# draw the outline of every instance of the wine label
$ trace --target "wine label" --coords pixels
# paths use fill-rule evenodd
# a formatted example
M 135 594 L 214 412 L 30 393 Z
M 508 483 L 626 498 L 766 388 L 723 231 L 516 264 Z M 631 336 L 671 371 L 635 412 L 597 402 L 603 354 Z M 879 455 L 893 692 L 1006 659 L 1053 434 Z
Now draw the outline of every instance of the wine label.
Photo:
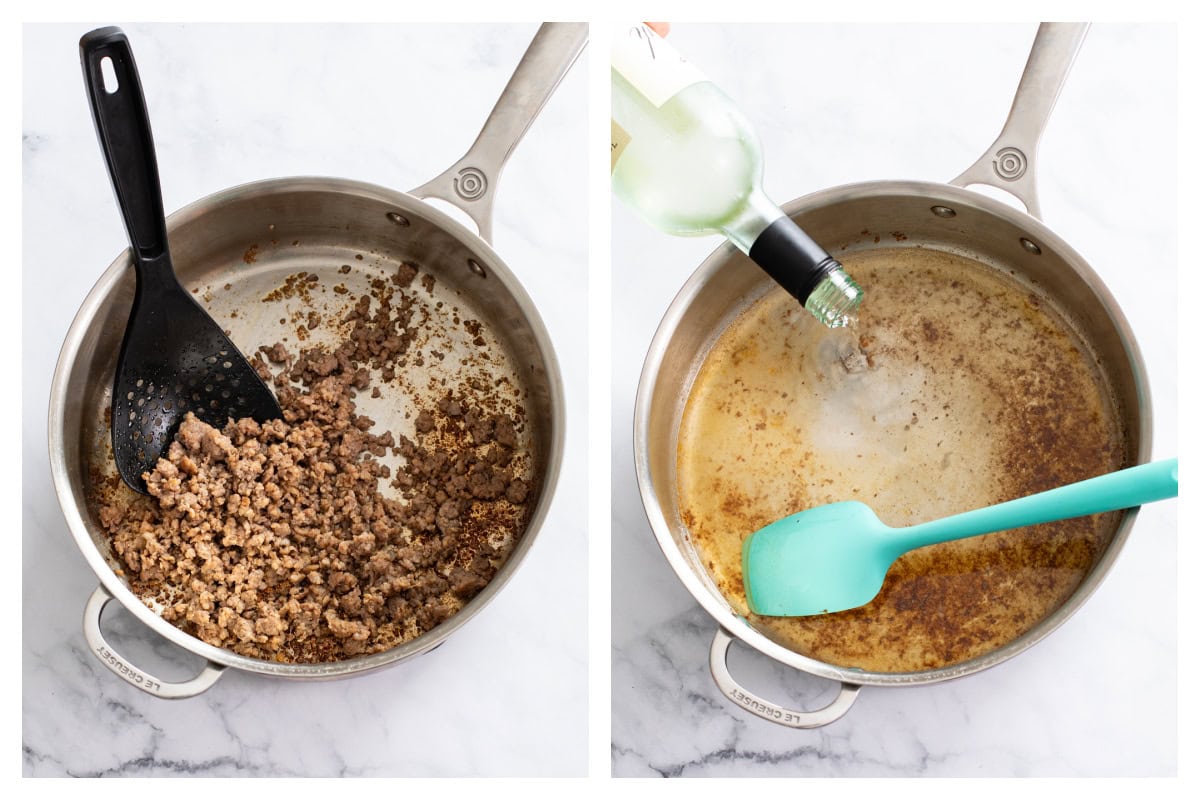
M 613 170 L 627 144 L 630 142 L 631 138 L 627 131 L 623 128 L 613 119 L 611 122 L 611 160 L 610 171 Z
M 611 58 L 612 67 L 656 107 L 660 107 L 681 90 L 693 84 L 707 80 L 703 73 L 682 56 L 661 37 L 645 25 L 635 25 L 614 30 Z

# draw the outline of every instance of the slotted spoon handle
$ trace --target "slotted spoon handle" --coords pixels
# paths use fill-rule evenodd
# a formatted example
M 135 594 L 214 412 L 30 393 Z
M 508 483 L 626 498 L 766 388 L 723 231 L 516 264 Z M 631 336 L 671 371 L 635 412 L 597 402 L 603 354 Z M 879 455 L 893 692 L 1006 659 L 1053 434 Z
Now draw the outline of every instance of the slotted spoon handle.
M 106 27 L 88 33 L 80 39 L 80 48 L 84 77 L 98 137 L 139 272 L 148 265 L 168 258 L 166 226 L 153 138 L 141 84 L 132 52 L 125 34 L 117 27 Z M 107 80 L 103 70 L 106 62 L 112 66 Z

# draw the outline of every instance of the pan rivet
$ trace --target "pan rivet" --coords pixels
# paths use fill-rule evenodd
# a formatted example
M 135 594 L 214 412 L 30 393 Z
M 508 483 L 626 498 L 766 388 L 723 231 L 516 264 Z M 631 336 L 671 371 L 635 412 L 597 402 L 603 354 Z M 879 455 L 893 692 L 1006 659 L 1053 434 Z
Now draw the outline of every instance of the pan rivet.
M 482 278 L 486 278 L 487 275 L 483 267 L 473 259 L 468 259 L 467 262 L 472 272 Z
M 932 207 L 931 208 L 932 213 L 941 218 L 950 218 L 956 216 L 956 213 L 954 209 L 944 206 L 937 205 Z
M 394 223 L 403 227 L 407 227 L 411 224 L 407 218 L 396 212 L 388 212 L 386 215 L 389 220 Z
M 1028 252 L 1038 255 L 1042 252 L 1040 247 L 1032 241 L 1023 237 L 1019 239 L 1021 244 Z

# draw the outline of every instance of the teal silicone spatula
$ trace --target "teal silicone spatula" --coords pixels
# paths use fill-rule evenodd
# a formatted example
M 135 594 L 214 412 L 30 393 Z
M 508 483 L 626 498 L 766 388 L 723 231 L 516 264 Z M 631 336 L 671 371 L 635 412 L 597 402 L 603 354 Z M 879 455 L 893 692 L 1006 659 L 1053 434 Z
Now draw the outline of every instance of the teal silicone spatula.
M 743 542 L 742 563 L 746 593 L 752 612 L 766 616 L 803 616 L 842 611 L 865 605 L 876 596 L 892 563 L 907 551 L 925 546 L 1013 528 L 1127 508 L 1178 496 L 1177 459 L 1168 459 L 1119 471 L 1022 498 L 905 528 L 891 528 L 882 523 L 868 506 L 858 501 L 839 502 L 792 514 L 755 532 Z

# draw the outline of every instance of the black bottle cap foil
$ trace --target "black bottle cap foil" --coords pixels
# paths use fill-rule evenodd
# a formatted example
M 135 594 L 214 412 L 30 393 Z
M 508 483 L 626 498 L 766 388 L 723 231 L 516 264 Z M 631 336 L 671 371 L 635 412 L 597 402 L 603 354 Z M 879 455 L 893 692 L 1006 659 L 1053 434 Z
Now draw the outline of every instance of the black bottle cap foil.
M 784 215 L 766 228 L 753 243 L 748 255 L 779 284 L 803 305 L 814 290 L 828 274 L 839 268 L 840 264 L 788 217 Z

